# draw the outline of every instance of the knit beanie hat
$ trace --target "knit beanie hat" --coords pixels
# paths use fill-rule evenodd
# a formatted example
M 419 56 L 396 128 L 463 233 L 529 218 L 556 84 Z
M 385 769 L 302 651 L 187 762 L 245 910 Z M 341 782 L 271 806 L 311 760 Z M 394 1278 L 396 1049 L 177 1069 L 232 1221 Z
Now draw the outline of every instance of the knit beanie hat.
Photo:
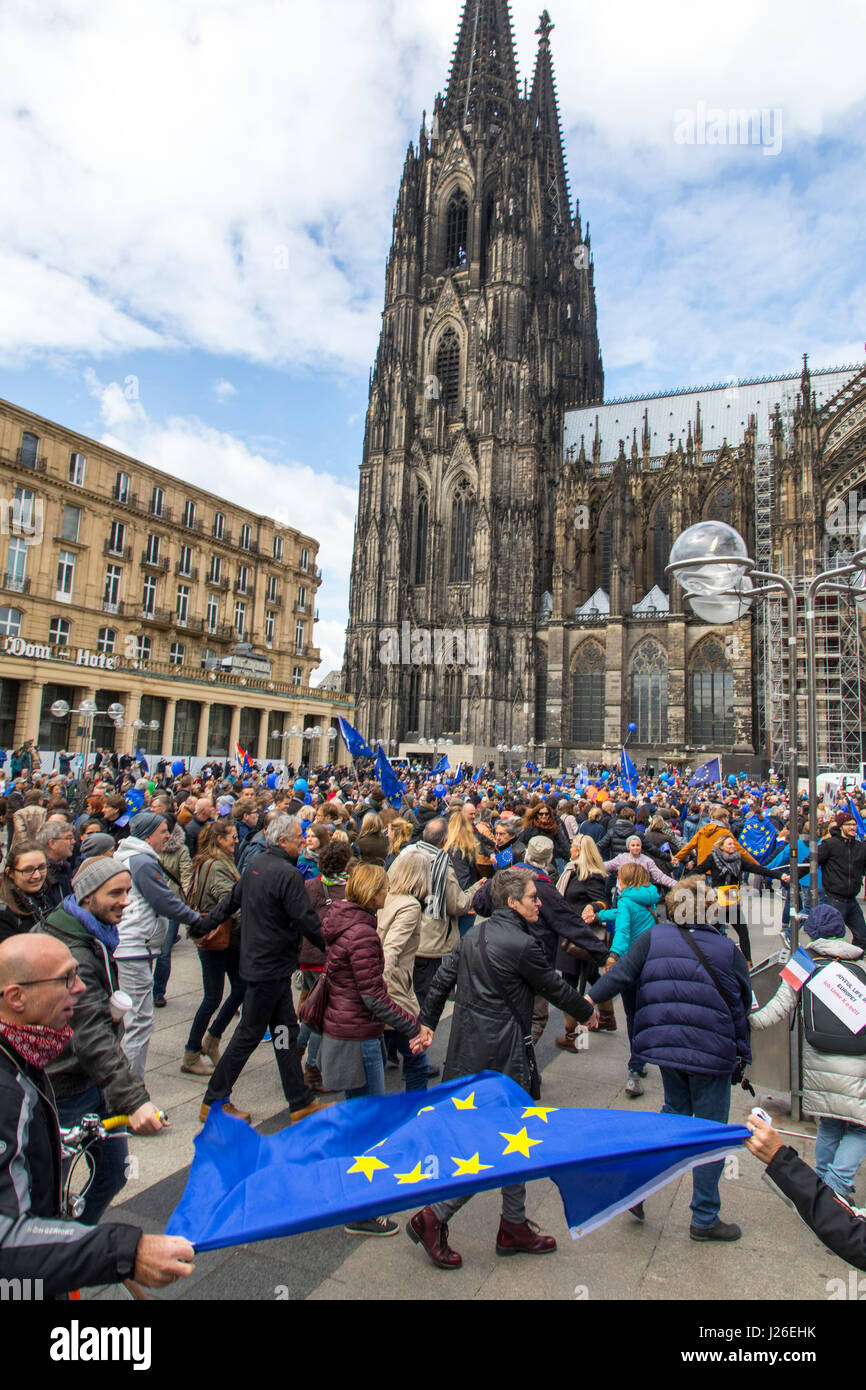
M 141 811 L 133 817 L 130 823 L 130 833 L 140 839 L 146 839 L 165 822 L 165 817 L 155 812 L 147 811 Z
M 550 861 L 553 851 L 553 844 L 549 838 L 540 835 L 533 837 L 527 842 L 526 857 L 533 864 L 540 865 Z
M 74 876 L 72 882 L 74 896 L 79 904 L 111 878 L 130 871 L 124 865 L 112 857 L 86 859 Z
M 97 832 L 88 836 L 82 841 L 80 852 L 82 860 L 88 859 L 114 853 L 116 847 L 113 837 L 109 834 Z
M 840 912 L 829 904 L 820 904 L 813 909 L 804 923 L 805 930 L 812 939 L 835 939 L 844 937 L 846 928 L 844 920 Z

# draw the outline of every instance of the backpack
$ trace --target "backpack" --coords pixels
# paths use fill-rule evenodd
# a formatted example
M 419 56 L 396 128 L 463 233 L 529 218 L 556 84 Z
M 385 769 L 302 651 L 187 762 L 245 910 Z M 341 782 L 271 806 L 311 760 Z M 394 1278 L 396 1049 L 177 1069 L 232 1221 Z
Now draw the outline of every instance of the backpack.
M 808 987 L 802 989 L 804 1032 L 806 1041 L 819 1052 L 843 1055 L 866 1055 L 866 1028 L 855 1034 Z M 866 987 L 866 970 L 849 962 L 837 961 L 843 970 L 852 974 L 861 986 Z M 813 980 L 820 974 L 820 970 L 811 975 Z

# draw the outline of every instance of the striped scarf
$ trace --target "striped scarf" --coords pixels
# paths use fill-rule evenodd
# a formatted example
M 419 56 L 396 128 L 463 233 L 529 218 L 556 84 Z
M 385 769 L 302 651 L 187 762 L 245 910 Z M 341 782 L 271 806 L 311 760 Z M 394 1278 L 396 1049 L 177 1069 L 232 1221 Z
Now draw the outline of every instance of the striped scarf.
M 425 914 L 436 920 L 443 919 L 446 914 L 446 885 L 449 857 L 446 852 L 422 840 L 413 847 L 429 856 L 431 860 L 431 892 L 425 907 Z

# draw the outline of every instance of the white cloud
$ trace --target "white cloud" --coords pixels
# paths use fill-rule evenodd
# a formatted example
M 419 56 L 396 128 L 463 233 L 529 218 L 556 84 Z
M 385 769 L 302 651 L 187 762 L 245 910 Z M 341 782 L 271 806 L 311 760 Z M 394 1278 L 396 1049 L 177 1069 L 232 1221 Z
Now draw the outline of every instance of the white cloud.
M 356 490 L 327 473 L 317 472 L 297 460 L 265 458 L 231 434 L 208 425 L 194 417 L 174 417 L 161 422 L 151 419 L 139 403 L 127 399 L 119 382 L 103 383 L 90 371 L 86 382 L 99 407 L 102 442 L 238 505 L 261 512 L 320 541 L 317 562 L 324 575 L 315 603 L 321 617 L 312 637 L 321 650 L 321 674 L 342 665 L 356 505 Z
M 213 384 L 211 389 L 214 395 L 221 404 L 233 397 L 237 395 L 237 388 L 230 382 L 223 378 L 219 378 Z

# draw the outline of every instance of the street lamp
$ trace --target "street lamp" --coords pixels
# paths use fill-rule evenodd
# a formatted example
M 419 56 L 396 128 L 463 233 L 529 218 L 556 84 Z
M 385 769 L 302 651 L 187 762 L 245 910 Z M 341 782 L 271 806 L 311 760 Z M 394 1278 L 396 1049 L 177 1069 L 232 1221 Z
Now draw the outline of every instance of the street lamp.
M 85 745 L 85 762 L 91 751 L 94 719 L 98 716 L 104 716 L 110 719 L 116 729 L 122 729 L 125 711 L 124 706 L 118 702 L 113 702 L 103 711 L 99 710 L 95 700 L 84 698 L 76 709 L 63 699 L 55 700 L 50 707 L 51 715 L 60 720 L 66 719 L 71 712 L 81 716 L 82 724 L 81 736 Z M 160 728 L 158 722 L 154 720 L 150 727 Z

